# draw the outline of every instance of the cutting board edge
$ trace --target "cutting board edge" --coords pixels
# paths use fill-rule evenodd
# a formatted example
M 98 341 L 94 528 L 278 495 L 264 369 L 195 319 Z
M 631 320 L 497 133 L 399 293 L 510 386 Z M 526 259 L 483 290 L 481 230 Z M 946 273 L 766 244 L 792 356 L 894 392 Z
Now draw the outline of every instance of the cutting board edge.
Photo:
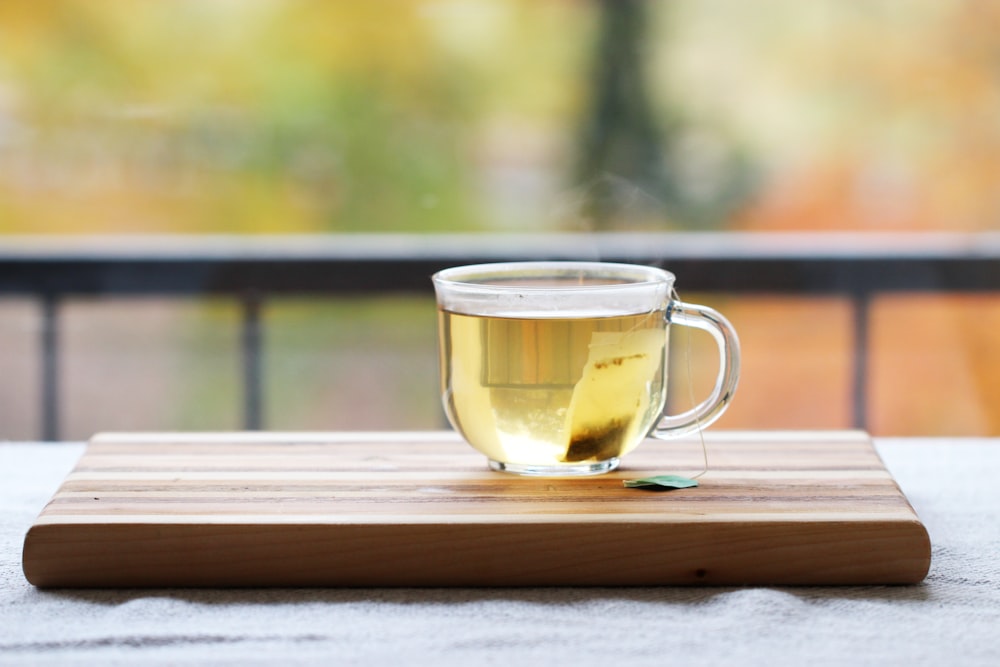
M 335 539 L 321 524 L 211 524 L 191 526 L 164 524 L 77 525 L 81 535 L 67 538 L 64 525 L 34 525 L 25 537 L 22 565 L 26 579 L 38 588 L 177 587 L 367 587 L 446 586 L 450 587 L 707 585 L 874 585 L 917 584 L 927 576 L 931 562 L 930 538 L 923 524 L 916 518 L 908 521 L 872 522 L 863 526 L 848 521 L 826 527 L 826 541 L 812 542 L 798 530 L 800 522 L 777 522 L 677 525 L 669 536 L 659 526 L 642 523 L 595 524 L 590 531 L 543 523 L 499 527 L 494 524 L 464 524 L 462 538 L 456 541 L 453 523 L 433 523 L 402 526 L 409 546 L 402 550 L 370 525 L 340 526 Z M 518 571 L 506 565 L 514 558 L 539 563 L 558 549 L 575 555 L 577 570 Z M 191 538 L 203 546 L 200 557 L 189 558 L 180 569 L 169 554 L 184 551 Z M 160 546 L 166 568 L 150 576 L 150 544 Z M 739 546 L 761 541 L 762 535 L 774 541 L 740 551 Z M 780 552 L 784 561 L 772 564 L 765 559 L 769 552 Z M 250 569 L 241 570 L 238 563 L 250 553 Z M 456 556 L 442 557 L 440 546 L 447 545 Z M 811 568 L 821 562 L 832 563 L 818 573 Z M 608 575 L 612 564 L 619 574 Z

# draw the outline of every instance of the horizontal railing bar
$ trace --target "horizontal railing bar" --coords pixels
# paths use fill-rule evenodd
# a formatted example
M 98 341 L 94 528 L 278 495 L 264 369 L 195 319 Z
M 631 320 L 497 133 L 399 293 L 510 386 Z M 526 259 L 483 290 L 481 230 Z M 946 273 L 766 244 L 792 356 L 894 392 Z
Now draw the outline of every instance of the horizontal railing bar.
M 756 257 L 781 257 L 798 256 L 835 257 L 877 256 L 941 257 L 974 255 L 1000 257 L 1000 232 L 955 233 L 921 232 L 877 233 L 829 232 L 614 232 L 610 233 L 534 233 L 384 234 L 218 235 L 0 236 L 0 256 L 98 256 L 192 257 L 202 259 L 222 259 L 240 256 L 303 258 L 354 257 L 365 255 L 405 258 L 414 255 L 437 256 L 462 256 L 472 253 L 547 253 L 553 248 L 562 248 L 574 255 L 592 254 L 580 259 L 597 259 L 600 251 L 631 254 L 644 247 L 677 256 Z
M 679 290 L 737 293 L 762 292 L 816 294 L 933 291 L 1000 291 L 1000 234 L 924 234 L 617 233 L 599 234 L 332 235 L 328 236 L 209 237 L 0 238 L 0 294 L 120 295 L 239 295 L 250 291 L 264 294 L 431 293 L 430 275 L 441 268 L 467 263 L 538 259 L 622 261 L 657 265 L 677 273 Z

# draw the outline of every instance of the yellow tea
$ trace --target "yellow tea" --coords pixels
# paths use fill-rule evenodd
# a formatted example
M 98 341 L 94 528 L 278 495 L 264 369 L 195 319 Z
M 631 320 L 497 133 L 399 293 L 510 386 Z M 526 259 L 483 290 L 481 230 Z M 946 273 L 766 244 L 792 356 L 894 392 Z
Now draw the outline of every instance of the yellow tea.
M 439 313 L 443 395 L 448 418 L 465 439 L 494 462 L 538 466 L 569 466 L 616 459 L 637 446 L 661 416 L 665 398 L 666 313 L 661 309 L 639 314 L 577 317 L 509 317 L 460 314 L 442 308 Z

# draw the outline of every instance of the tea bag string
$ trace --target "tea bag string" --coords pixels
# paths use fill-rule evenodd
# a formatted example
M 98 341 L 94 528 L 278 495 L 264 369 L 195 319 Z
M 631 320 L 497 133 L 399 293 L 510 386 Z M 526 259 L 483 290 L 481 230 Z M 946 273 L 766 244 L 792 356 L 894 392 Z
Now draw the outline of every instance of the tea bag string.
M 693 385 L 693 377 L 691 369 L 691 337 L 689 332 L 686 339 L 684 354 L 685 370 L 687 377 L 687 385 L 688 399 L 691 405 L 695 405 L 695 397 Z M 697 431 L 701 446 L 703 463 L 701 471 L 691 476 L 692 479 L 698 479 L 708 472 L 709 464 L 706 444 L 703 430 L 700 418 L 696 416 Z M 681 302 L 679 296 L 675 288 L 671 287 L 671 298 L 676 301 Z

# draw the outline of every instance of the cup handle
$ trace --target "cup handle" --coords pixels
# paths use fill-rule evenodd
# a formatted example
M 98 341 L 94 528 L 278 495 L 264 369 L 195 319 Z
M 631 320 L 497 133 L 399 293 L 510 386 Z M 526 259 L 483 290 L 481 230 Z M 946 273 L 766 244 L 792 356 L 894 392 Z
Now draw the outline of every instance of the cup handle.
M 720 313 L 708 307 L 673 300 L 668 308 L 666 317 L 668 324 L 679 324 L 708 332 L 716 342 L 719 352 L 719 370 L 713 391 L 703 402 L 678 415 L 662 415 L 659 422 L 651 432 L 650 436 L 661 439 L 671 439 L 691 433 L 708 426 L 719 418 L 728 406 L 738 382 L 740 367 L 740 349 L 737 335 L 731 324 Z

